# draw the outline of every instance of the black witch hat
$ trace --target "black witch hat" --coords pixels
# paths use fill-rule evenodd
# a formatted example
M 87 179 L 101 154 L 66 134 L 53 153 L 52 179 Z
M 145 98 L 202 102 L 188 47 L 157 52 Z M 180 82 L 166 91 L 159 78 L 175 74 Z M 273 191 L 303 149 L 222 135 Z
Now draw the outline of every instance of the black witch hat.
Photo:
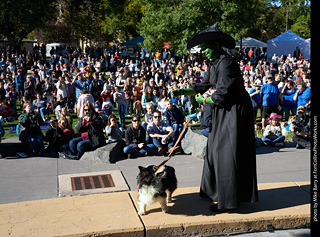
M 220 31 L 219 30 L 218 25 L 217 23 L 202 31 L 189 40 L 187 45 L 187 49 L 189 49 L 193 47 L 202 43 L 217 42 L 219 42 L 222 46 L 227 48 L 232 49 L 235 47 L 235 40 L 229 35 Z

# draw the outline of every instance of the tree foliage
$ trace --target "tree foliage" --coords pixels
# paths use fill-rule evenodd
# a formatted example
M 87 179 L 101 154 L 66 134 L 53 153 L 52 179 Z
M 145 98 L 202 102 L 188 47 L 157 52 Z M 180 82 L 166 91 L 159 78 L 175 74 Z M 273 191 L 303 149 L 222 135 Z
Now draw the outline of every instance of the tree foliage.
M 199 0 L 186 0 L 182 1 L 178 0 L 154 0 L 150 1 L 146 0 L 140 0 L 141 5 L 146 6 L 141 22 L 138 26 L 140 34 L 145 38 L 144 46 L 149 49 L 163 47 L 163 42 L 169 41 L 173 49 L 182 54 L 186 54 L 186 46 L 189 39 L 196 34 L 217 22 L 221 31 L 229 34 L 236 39 L 249 36 L 265 41 L 278 35 L 285 31 L 286 23 L 286 14 L 288 10 L 288 28 L 292 27 L 292 31 L 303 37 L 310 37 L 310 1 L 296 0 L 283 0 L 279 1 L 261 0 L 235 0 L 231 1 L 227 0 L 209 0 L 205 1 Z
M 23 39 L 33 30 L 38 27 L 42 27 L 47 20 L 53 18 L 53 10 L 52 6 L 53 0 L 13 0 L 0 0 L 0 32 L 3 36 L 7 37 L 9 44 L 15 47 L 20 47 Z
M 75 0 L 62 0 L 62 7 L 63 13 L 62 17 L 65 21 L 70 27 L 72 32 L 73 37 L 84 40 L 87 39 L 93 39 L 97 37 L 99 33 L 100 29 L 99 24 L 100 21 L 97 15 L 99 10 L 100 0 L 81 0 L 83 1 Z
M 252 25 L 254 20 L 251 13 L 255 6 L 255 0 L 249 0 L 245 1 L 237 0 L 233 1 L 223 0 L 210 0 L 204 1 L 200 0 L 168 1 L 161 0 L 147 1 L 142 0 L 141 3 L 144 4 L 146 9 L 141 20 L 141 24 L 138 26 L 140 34 L 145 38 L 144 47 L 151 48 L 161 47 L 162 43 L 169 40 L 172 48 L 182 54 L 186 53 L 186 46 L 189 39 L 196 34 L 217 22 L 222 31 L 230 34 L 236 38 L 245 34 Z
M 14 0 L 1 0 L 0 5 L 0 34 L 7 37 L 11 45 L 19 45 L 24 37 L 29 33 L 34 31 L 33 35 L 43 42 L 57 41 L 67 43 L 75 39 L 122 43 L 141 34 L 145 39 L 143 46 L 149 49 L 162 48 L 164 42 L 170 42 L 171 47 L 179 53 L 185 54 L 188 40 L 196 34 L 217 22 L 221 31 L 228 33 L 236 39 L 249 36 L 265 41 L 285 32 L 286 26 L 301 37 L 309 38 L 311 25 L 310 8 L 310 0 L 215 0 L 77 0 Z
M 86 40 L 90 40 L 94 39 L 96 42 L 98 39 L 103 40 L 102 34 L 102 30 L 100 26 L 100 20 L 99 16 L 100 10 L 100 0 L 57 0 L 55 10 L 56 16 L 52 20 L 48 20 L 43 27 L 36 29 L 34 36 L 41 41 L 46 43 L 53 42 L 60 42 L 69 43 L 76 39 Z
M 121 42 L 129 40 L 131 37 L 135 37 L 139 35 L 137 32 L 137 26 L 142 16 L 142 9 L 143 7 L 139 4 L 137 0 L 102 0 L 99 8 L 100 12 L 99 16 L 101 21 L 100 20 L 100 25 L 104 33 L 110 35 L 113 39 L 115 41 Z

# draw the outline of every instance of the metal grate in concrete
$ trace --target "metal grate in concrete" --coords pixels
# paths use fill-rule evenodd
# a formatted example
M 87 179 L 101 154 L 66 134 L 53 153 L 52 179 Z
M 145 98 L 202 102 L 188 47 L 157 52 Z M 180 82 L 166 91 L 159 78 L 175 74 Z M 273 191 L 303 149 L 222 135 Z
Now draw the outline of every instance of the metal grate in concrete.
M 120 171 L 118 170 L 113 170 L 111 171 L 105 171 L 86 173 L 59 175 L 59 197 L 74 196 L 92 194 L 112 192 L 128 191 L 128 186 L 125 181 Z
M 93 189 L 102 188 L 115 187 L 114 181 L 113 180 L 111 174 L 107 174 L 103 175 L 88 176 L 76 177 L 71 177 L 72 191 L 88 189 Z

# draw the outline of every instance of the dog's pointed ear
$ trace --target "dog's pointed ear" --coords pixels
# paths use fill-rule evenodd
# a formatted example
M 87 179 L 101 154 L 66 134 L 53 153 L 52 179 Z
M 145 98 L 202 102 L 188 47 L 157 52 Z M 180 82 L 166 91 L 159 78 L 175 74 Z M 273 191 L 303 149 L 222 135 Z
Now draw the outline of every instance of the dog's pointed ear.
M 141 166 L 138 166 L 138 167 L 141 172 L 145 170 L 145 168 Z

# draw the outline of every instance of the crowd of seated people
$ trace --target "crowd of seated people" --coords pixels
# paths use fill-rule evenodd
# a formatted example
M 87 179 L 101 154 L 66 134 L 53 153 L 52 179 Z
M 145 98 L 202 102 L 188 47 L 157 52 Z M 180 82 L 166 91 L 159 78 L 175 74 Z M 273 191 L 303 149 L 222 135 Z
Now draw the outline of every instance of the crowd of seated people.
M 180 144 L 174 147 L 185 120 L 185 116 L 199 113 L 201 106 L 202 118 L 210 116 L 210 106 L 198 104 L 193 96 L 171 97 L 172 90 L 179 88 L 187 88 L 201 81 L 212 62 L 199 53 L 186 56 L 177 56 L 173 51 L 164 49 L 156 54 L 139 48 L 132 57 L 122 53 L 128 49 L 115 47 L 105 48 L 88 47 L 83 51 L 79 48 L 67 47 L 63 48 L 59 47 L 50 50 L 51 57 L 47 60 L 41 53 L 41 47 L 36 46 L 32 52 L 28 52 L 24 49 L 15 50 L 9 46 L 0 48 L 0 110 L 1 122 L 11 122 L 18 119 L 21 126 L 20 133 L 21 141 L 26 144 L 29 156 L 50 154 L 55 155 L 63 149 L 68 149 L 71 158 L 80 159 L 84 152 L 93 150 L 106 144 L 126 139 L 124 151 L 129 157 L 144 156 L 148 154 L 163 154 L 168 151 L 180 152 Z M 244 85 L 251 98 L 256 121 L 260 119 L 263 131 L 262 144 L 283 146 L 282 134 L 278 134 L 276 142 L 267 140 L 272 136 L 266 131 L 277 131 L 272 126 L 282 126 L 283 121 L 289 123 L 290 118 L 295 117 L 304 109 L 305 121 L 311 113 L 311 63 L 301 55 L 297 58 L 291 55 L 273 56 L 271 61 L 267 61 L 264 54 L 248 54 L 250 49 L 245 48 L 241 51 L 237 50 L 228 52 L 237 58 L 244 81 Z M 304 147 L 308 149 L 309 145 L 300 145 L 301 139 L 310 136 L 310 131 L 303 131 L 292 128 L 293 138 L 299 148 Z M 44 122 L 49 124 L 48 131 L 42 134 L 40 127 Z M 207 134 L 210 124 L 206 124 L 204 134 Z M 73 124 L 72 114 L 79 119 Z M 214 93 L 213 87 L 205 95 Z M 133 121 L 129 124 L 125 121 L 128 117 Z M 194 121 L 199 121 L 199 116 L 194 116 Z M 44 142 L 48 142 L 48 147 L 44 149 Z M 278 123 L 273 125 L 275 119 Z

